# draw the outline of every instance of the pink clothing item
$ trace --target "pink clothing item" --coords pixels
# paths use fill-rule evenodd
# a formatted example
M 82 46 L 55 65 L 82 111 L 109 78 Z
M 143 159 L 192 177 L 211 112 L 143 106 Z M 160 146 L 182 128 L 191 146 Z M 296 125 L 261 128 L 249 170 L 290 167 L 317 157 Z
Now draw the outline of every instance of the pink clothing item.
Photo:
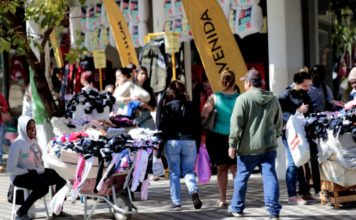
M 119 165 L 120 163 L 122 154 L 120 153 L 112 153 L 112 159 L 109 166 L 104 174 L 101 179 L 96 188 L 98 192 L 99 191 L 102 189 L 103 184 L 108 177 L 108 176 L 110 172 L 113 168 L 115 165 L 115 167 Z
M 85 165 L 85 161 L 84 157 L 80 154 L 77 165 L 76 173 L 75 176 L 72 190 L 75 190 L 78 186 L 82 179 L 82 176 Z
M 135 169 L 133 175 L 133 179 L 131 189 L 132 192 L 136 191 L 137 187 L 138 187 L 139 183 L 144 181 L 144 178 L 146 173 L 148 162 L 148 157 L 152 150 L 151 149 L 147 149 L 147 151 L 142 149 L 140 149 L 137 156 L 139 156 L 139 158 L 137 158 L 135 165 Z
M 151 174 L 148 174 L 148 176 L 146 180 L 142 183 L 141 190 L 141 200 L 147 200 L 148 196 L 148 189 L 150 181 L 150 178 Z

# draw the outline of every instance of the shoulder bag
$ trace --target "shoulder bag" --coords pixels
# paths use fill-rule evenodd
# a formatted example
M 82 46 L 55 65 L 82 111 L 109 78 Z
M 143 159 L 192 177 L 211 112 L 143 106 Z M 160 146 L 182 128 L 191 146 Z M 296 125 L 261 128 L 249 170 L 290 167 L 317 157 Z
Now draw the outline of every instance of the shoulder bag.
M 208 131 L 212 131 L 215 123 L 216 114 L 217 114 L 215 107 L 214 109 L 213 107 L 213 109 L 210 113 L 208 118 L 205 123 L 204 123 L 202 127 L 203 127 L 203 129 Z M 210 101 L 213 106 L 214 108 L 214 102 L 214 100 L 212 96 L 210 96 L 207 101 Z

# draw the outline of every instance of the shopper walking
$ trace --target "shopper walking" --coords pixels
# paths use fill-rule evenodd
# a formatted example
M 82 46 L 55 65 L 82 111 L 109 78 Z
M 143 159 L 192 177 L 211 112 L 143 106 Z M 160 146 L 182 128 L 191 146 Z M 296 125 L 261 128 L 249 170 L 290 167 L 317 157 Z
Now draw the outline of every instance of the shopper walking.
M 212 131 L 208 131 L 206 135 L 206 144 L 210 159 L 210 162 L 217 165 L 217 172 L 218 186 L 220 194 L 220 198 L 216 204 L 218 207 L 227 206 L 226 198 L 226 194 L 228 182 L 228 175 L 229 169 L 235 179 L 236 171 L 236 158 L 232 159 L 226 153 L 229 147 L 228 140 L 230 132 L 230 119 L 236 99 L 239 95 L 234 88 L 235 86 L 235 76 L 234 72 L 230 70 L 226 70 L 221 75 L 220 81 L 222 86 L 222 91 L 212 94 L 207 100 L 202 111 L 201 118 L 202 116 L 202 124 L 204 124 L 214 109 L 216 110 L 216 116 L 214 126 Z
M 171 100 L 164 105 L 162 109 L 162 117 L 158 128 L 163 132 L 163 138 L 167 141 L 165 147 L 166 154 L 168 161 L 170 181 L 170 189 L 171 199 L 173 203 L 171 210 L 181 210 L 181 198 L 180 177 L 184 176 L 185 182 L 192 197 L 193 202 L 195 209 L 200 209 L 202 205 L 199 197 L 194 168 L 197 151 L 197 145 L 196 140 L 200 139 L 201 131 L 199 112 L 194 112 L 192 103 L 188 98 L 186 91 L 185 86 L 181 81 L 176 80 L 170 83 L 170 92 L 173 97 L 173 100 Z
M 5 172 L 6 170 L 3 166 L 2 164 L 3 160 L 2 161 L 3 155 L 3 146 L 5 133 L 6 129 L 6 125 L 2 118 L 1 119 L 1 114 L 0 116 L 0 172 Z M 2 93 L 0 93 L 0 111 L 3 112 L 7 112 L 9 109 L 9 107 Z
M 313 104 L 308 93 L 311 83 L 311 77 L 309 73 L 302 71 L 294 74 L 294 80 L 295 86 L 292 88 L 289 87 L 280 94 L 279 99 L 280 104 L 283 112 L 283 120 L 284 124 L 286 124 L 290 116 L 298 112 L 307 115 L 314 112 Z M 310 201 L 315 200 L 310 194 L 309 191 L 309 184 L 305 177 L 304 172 L 303 166 L 298 168 L 294 163 L 291 152 L 289 148 L 285 134 L 285 130 L 283 130 L 282 135 L 282 139 L 287 153 L 288 163 L 288 167 L 286 171 L 286 181 L 288 193 L 288 204 L 293 205 L 303 205 L 307 203 L 306 199 Z M 301 196 L 297 195 L 296 187 L 297 179 L 299 183 L 299 193 Z
M 261 166 L 263 179 L 265 204 L 270 214 L 270 219 L 278 219 L 280 211 L 282 207 L 279 203 L 279 186 L 275 169 L 275 165 L 277 142 L 277 137 L 280 136 L 282 128 L 282 112 L 278 100 L 271 92 L 261 89 L 263 84 L 261 74 L 255 70 L 251 70 L 241 79 L 245 81 L 244 85 L 246 92 L 239 96 L 236 101 L 231 118 L 231 123 L 229 141 L 229 156 L 234 159 L 237 154 L 237 165 L 238 169 L 236 177 L 234 181 L 234 193 L 228 211 L 235 216 L 243 216 L 243 212 L 245 207 L 245 197 L 247 189 L 247 183 L 250 175 L 256 166 Z

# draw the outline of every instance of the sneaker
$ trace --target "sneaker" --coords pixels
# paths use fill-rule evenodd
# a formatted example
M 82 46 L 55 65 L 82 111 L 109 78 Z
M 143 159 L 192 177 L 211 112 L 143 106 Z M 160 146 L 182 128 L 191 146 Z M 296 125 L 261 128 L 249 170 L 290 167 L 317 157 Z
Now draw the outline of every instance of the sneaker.
M 307 201 L 306 201 L 300 197 L 298 196 L 292 196 L 294 197 L 290 197 L 288 200 L 288 205 L 306 205 L 307 203 Z
M 244 215 L 242 211 L 240 212 L 236 212 L 232 210 L 231 206 L 228 206 L 228 213 L 231 213 L 233 216 L 238 217 L 243 217 L 243 215 Z
M 314 197 L 310 194 L 306 194 L 308 195 L 302 195 L 302 199 L 309 203 L 316 203 L 320 201 L 320 200 L 315 197 Z
M 16 216 L 15 220 L 30 220 L 30 218 L 26 215 L 21 216 L 23 217 L 17 216 Z
M 202 203 L 200 199 L 199 200 L 199 195 L 197 191 L 194 191 L 192 194 L 192 199 L 195 209 L 200 209 L 202 207 Z
M 269 218 L 271 220 L 279 220 L 279 215 L 270 215 Z
M 170 208 L 171 211 L 180 211 L 182 209 L 180 204 L 173 204 Z
M 53 219 L 65 219 L 63 218 L 69 219 L 67 218 L 71 219 L 72 217 L 71 215 L 65 212 L 62 211 L 57 215 L 53 213 L 52 216 Z

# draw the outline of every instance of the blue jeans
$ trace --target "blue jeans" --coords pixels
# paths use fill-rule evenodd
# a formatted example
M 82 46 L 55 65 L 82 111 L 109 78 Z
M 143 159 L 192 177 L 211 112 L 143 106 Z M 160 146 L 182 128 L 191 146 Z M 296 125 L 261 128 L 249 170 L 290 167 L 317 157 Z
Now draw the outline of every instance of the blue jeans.
M 296 186 L 297 180 L 299 183 L 299 193 L 303 195 L 305 195 L 309 193 L 309 187 L 304 177 L 304 173 L 303 166 L 299 167 L 296 166 L 293 160 L 292 155 L 287 142 L 284 131 L 282 134 L 282 138 L 287 154 L 288 162 L 288 166 L 286 172 L 286 182 L 288 194 L 288 198 L 293 197 L 297 195 Z
M 0 124 L 0 165 L 2 165 L 3 149 L 3 145 L 5 132 L 5 128 L 6 124 L 5 123 L 1 123 L 3 124 Z
M 234 181 L 234 192 L 231 203 L 230 208 L 233 212 L 242 213 L 245 207 L 245 197 L 247 190 L 247 185 L 249 177 L 252 172 L 257 165 L 261 165 L 262 169 L 263 184 L 264 190 L 264 198 L 265 204 L 268 208 L 267 209 L 270 213 L 270 215 L 278 215 L 282 207 L 278 202 L 280 194 L 279 193 L 279 186 L 276 174 L 275 167 L 276 151 L 270 151 L 260 155 L 246 155 L 238 156 L 237 166 L 238 168 L 236 177 Z
M 181 192 L 180 181 L 181 173 L 184 178 L 190 195 L 194 191 L 198 191 L 195 174 L 193 169 L 195 164 L 196 156 L 196 144 L 194 140 L 168 140 L 165 146 L 165 149 L 168 162 L 170 179 L 170 193 L 173 204 L 181 204 Z

